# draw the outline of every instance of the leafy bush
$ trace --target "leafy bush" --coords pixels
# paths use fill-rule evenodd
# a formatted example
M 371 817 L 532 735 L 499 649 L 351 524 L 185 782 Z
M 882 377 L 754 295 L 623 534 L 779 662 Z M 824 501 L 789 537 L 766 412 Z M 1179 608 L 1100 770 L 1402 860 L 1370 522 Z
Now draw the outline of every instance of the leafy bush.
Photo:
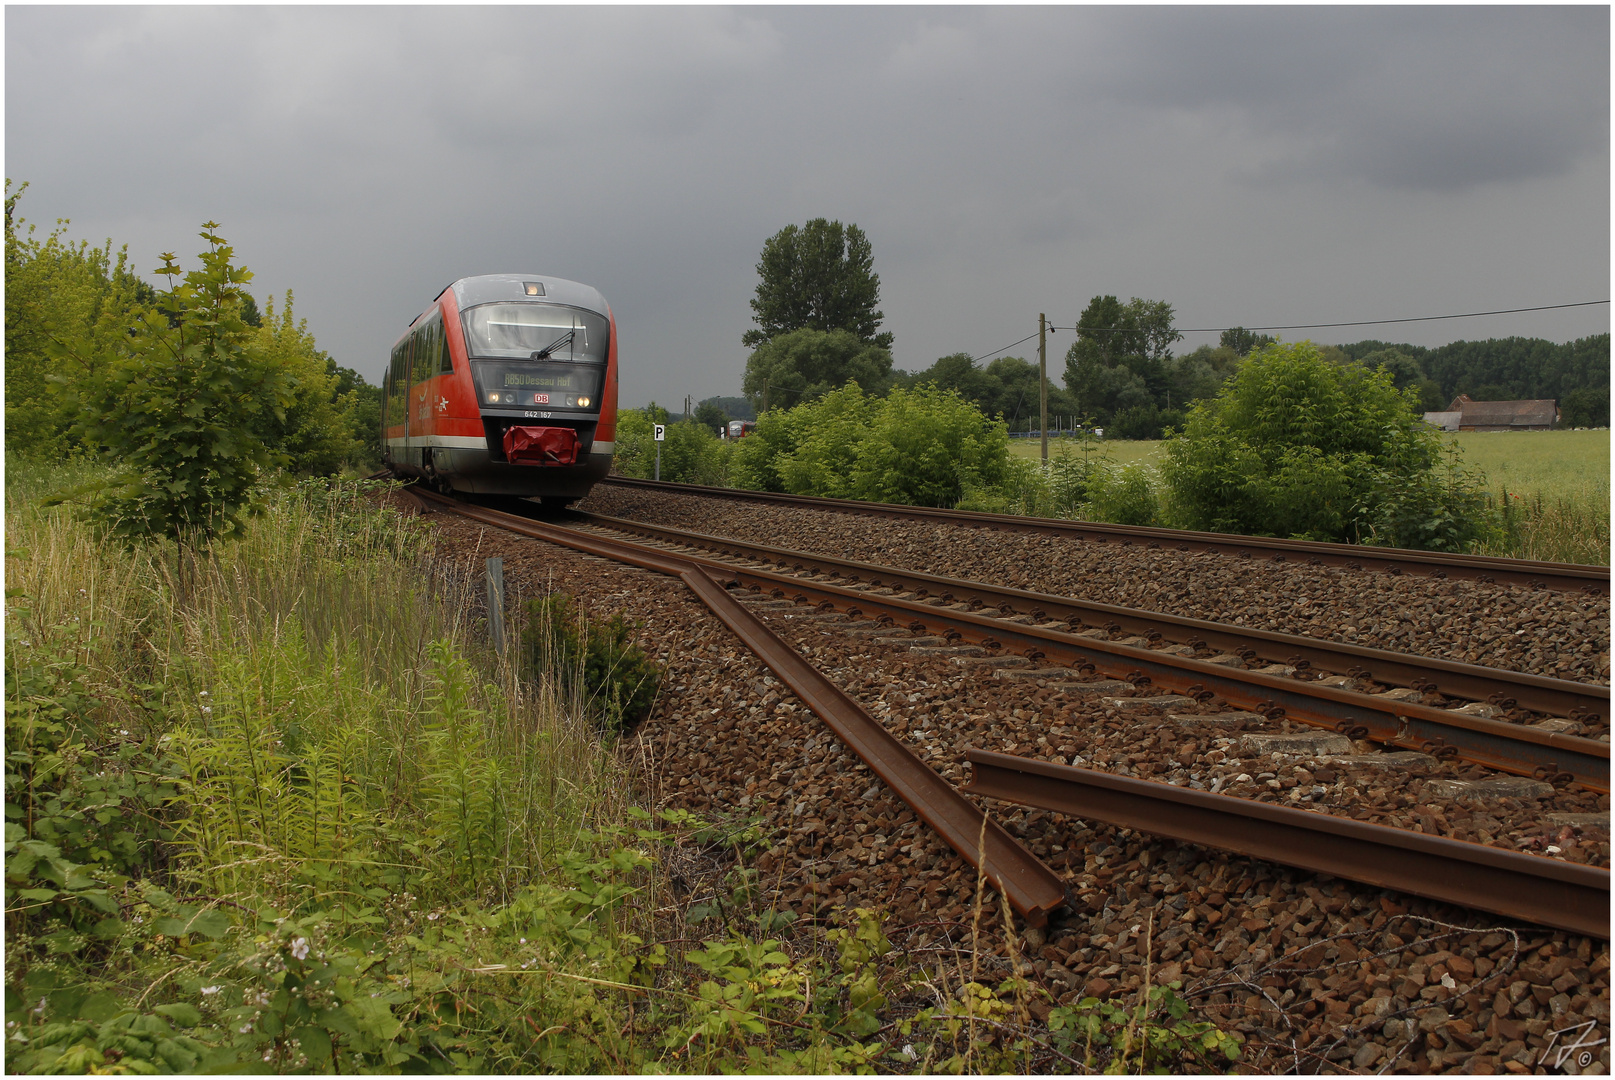
M 726 487 L 730 478 L 733 444 L 719 438 L 711 427 L 692 419 L 666 425 L 665 439 L 661 446 L 661 479 L 665 481 Z M 665 410 L 661 419 L 654 419 L 649 410 L 619 410 L 613 470 L 620 475 L 649 479 L 656 476 L 657 446 L 654 440 L 654 423 L 665 423 Z
M 1125 525 L 1152 526 L 1159 524 L 1159 499 L 1152 480 L 1153 470 L 1146 466 L 1131 465 L 1118 470 L 1110 468 L 1095 470 L 1087 484 L 1087 500 L 1083 507 L 1084 516 L 1091 520 Z
M 246 516 L 256 507 L 252 491 L 266 472 L 282 460 L 267 438 L 294 399 L 292 375 L 269 357 L 242 316 L 242 285 L 253 275 L 230 261 L 233 253 L 209 222 L 201 235 L 210 247 L 201 256 L 203 266 L 159 296 L 157 310 L 145 313 L 131 333 L 111 343 L 90 337 L 49 346 L 50 356 L 82 365 L 87 370 L 74 388 L 77 406 L 72 432 L 86 445 L 103 452 L 119 471 L 113 478 L 72 493 L 103 526 L 130 540 L 161 536 L 204 546 L 216 536 L 240 536 Z M 181 271 L 167 254 L 161 272 L 173 279 Z
M 1270 345 L 1253 354 L 1213 400 L 1195 405 L 1182 432 L 1167 441 L 1163 469 L 1173 523 L 1191 529 L 1350 542 L 1379 540 L 1432 545 L 1468 545 L 1488 529 L 1464 477 L 1450 472 L 1447 484 L 1433 485 L 1426 480 L 1439 463 L 1441 443 L 1437 431 L 1422 422 L 1413 388 L 1398 393 L 1389 371 L 1329 363 L 1311 342 Z
M 1010 474 L 1007 430 L 1002 422 L 989 419 L 954 390 L 941 390 L 929 385 L 911 389 L 895 388 L 883 399 L 868 395 L 854 382 L 808 404 L 763 414 L 756 431 L 735 447 L 734 474 L 737 483 L 756 489 L 927 506 L 955 506 L 968 489 L 996 489 Z
M 1180 426 L 1184 423 L 1185 415 L 1181 409 L 1161 409 L 1152 404 L 1138 405 L 1122 410 L 1115 415 L 1107 431 L 1113 437 L 1132 440 L 1156 440 L 1162 438 L 1167 429 Z
M 522 632 L 523 666 L 536 677 L 555 672 L 605 730 L 618 733 L 634 726 L 648 714 L 660 685 L 661 671 L 632 639 L 635 629 L 620 612 L 605 621 L 589 619 L 571 597 L 558 593 L 528 602 L 526 625 Z

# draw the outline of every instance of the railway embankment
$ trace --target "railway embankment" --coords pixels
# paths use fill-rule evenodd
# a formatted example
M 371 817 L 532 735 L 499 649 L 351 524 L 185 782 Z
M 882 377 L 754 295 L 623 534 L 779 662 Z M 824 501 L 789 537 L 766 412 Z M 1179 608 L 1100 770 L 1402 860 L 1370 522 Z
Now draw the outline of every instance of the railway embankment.
M 732 900 L 737 874 L 755 883 L 756 902 L 809 928 L 863 905 L 887 911 L 889 936 L 920 970 L 972 970 L 985 981 L 1019 974 L 1040 988 L 1028 1001 L 1032 1021 L 1087 999 L 1134 1000 L 1143 986 L 1176 983 L 1195 1013 L 1246 1039 L 1245 1065 L 1261 1071 L 1524 1071 L 1578 1064 L 1581 1047 L 1561 1061 L 1555 1048 L 1608 1025 L 1608 938 L 1556 930 L 1070 815 L 992 802 L 989 812 L 1067 882 L 1069 904 L 1043 927 L 982 915 L 976 874 L 674 579 L 438 514 L 438 530 L 454 558 L 503 556 L 510 585 L 530 593 L 569 589 L 605 614 L 621 609 L 642 623 L 641 639 L 668 665 L 660 701 L 622 749 L 646 802 L 749 823 L 758 839 L 751 850 L 684 858 L 679 872 L 694 904 L 711 911 Z M 969 778 L 962 756 L 973 747 L 1173 784 L 1607 869 L 1609 795 L 1578 786 L 1504 774 L 1436 755 L 1390 752 L 1205 698 L 1176 699 L 1143 686 L 1052 666 L 760 592 L 746 596 L 757 616 L 953 783 Z M 1048 588 L 1039 569 L 1063 561 L 1043 545 L 930 531 L 747 514 L 676 498 L 652 511 L 611 503 L 612 512 L 791 543 L 971 575 Z M 1196 600 L 1204 614 L 1230 609 L 1255 623 L 1267 597 L 1339 597 L 1345 613 L 1278 611 L 1265 625 L 1294 634 L 1347 622 L 1384 631 L 1374 642 L 1423 647 L 1421 628 L 1386 614 L 1407 609 L 1409 578 L 1387 575 L 1391 589 L 1363 588 L 1335 573 L 1303 571 L 1296 591 L 1236 563 Z M 1493 653 L 1607 677 L 1607 599 L 1557 593 L 1528 615 L 1515 586 L 1465 589 L 1434 578 L 1419 593 L 1432 611 L 1471 598 L 1476 626 L 1501 614 L 1503 629 L 1604 622 L 1590 652 L 1506 641 Z M 1112 550 L 1102 575 L 1082 563 L 1068 575 L 1115 601 L 1151 595 L 1143 560 L 1198 579 L 1207 559 L 1182 568 L 1172 552 Z M 1602 1045 L 1589 1053 L 1586 1069 L 1607 1068 Z

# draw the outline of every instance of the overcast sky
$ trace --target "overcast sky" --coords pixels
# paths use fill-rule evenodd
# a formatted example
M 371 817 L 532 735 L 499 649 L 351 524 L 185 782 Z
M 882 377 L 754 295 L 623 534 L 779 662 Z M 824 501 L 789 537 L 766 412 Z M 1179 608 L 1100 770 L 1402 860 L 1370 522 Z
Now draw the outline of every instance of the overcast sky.
M 31 182 L 20 213 L 41 225 L 69 216 L 72 236 L 125 244 L 148 279 L 164 250 L 195 267 L 200 222 L 218 220 L 263 298 L 290 290 L 322 348 L 375 382 L 398 332 L 453 278 L 515 270 L 573 278 L 601 289 L 619 321 L 624 406 L 739 393 L 760 247 L 779 228 L 820 216 L 860 224 L 871 240 L 897 367 L 916 370 L 951 352 L 987 353 L 1035 331 L 1040 310 L 1067 327 L 1095 293 L 1170 301 L 1182 327 L 1254 326 L 1408 317 L 1607 299 L 1610 286 L 1610 12 L 1608 7 L 1285 8 L 6 7 L 6 176 Z M 1372 337 L 1423 344 L 1517 334 L 1565 340 L 1609 330 L 1608 306 L 1570 311 L 1282 334 L 1335 343 Z M 1072 338 L 1052 339 L 1051 375 Z M 1180 350 L 1216 338 L 1191 333 Z M 1011 353 L 1035 358 L 1035 340 Z

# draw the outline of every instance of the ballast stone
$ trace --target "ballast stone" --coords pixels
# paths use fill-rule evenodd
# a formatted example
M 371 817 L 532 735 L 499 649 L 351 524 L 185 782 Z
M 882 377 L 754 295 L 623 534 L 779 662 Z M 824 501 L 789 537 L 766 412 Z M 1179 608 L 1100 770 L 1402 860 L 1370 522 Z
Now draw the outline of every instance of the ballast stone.
M 1349 754 L 1354 748 L 1350 739 L 1339 733 L 1319 731 L 1318 732 L 1256 733 L 1246 735 L 1239 741 L 1242 752 L 1255 755 L 1272 754 L 1313 756 L 1337 754 Z
M 1234 711 L 1204 715 L 1175 712 L 1168 712 L 1167 719 L 1177 724 L 1186 726 L 1199 725 L 1233 725 L 1247 723 L 1266 723 L 1266 717 L 1259 713 L 1240 711 Z
M 1433 756 L 1414 751 L 1392 751 L 1378 753 L 1331 756 L 1321 759 L 1324 763 L 1369 768 L 1418 768 L 1434 766 L 1437 762 Z
M 1194 703 L 1194 698 L 1178 695 L 1165 695 L 1148 698 L 1133 698 L 1107 697 L 1101 698 L 1101 704 L 1106 707 L 1123 710 L 1145 708 L 1158 708 L 1162 709 Z
M 1449 798 L 1458 797 L 1492 799 L 1508 797 L 1517 798 L 1536 798 L 1553 796 L 1555 788 L 1549 783 L 1525 777 L 1504 776 L 1475 781 L 1451 780 L 1431 780 L 1428 787 L 1432 793 Z

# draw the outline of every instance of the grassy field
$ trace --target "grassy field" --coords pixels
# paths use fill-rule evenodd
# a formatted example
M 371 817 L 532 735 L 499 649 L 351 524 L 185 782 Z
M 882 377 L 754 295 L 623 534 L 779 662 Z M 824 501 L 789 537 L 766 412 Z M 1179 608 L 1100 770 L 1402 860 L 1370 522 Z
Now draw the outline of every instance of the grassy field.
M 1161 445 L 1161 441 L 1108 440 L 1097 444 L 1100 452 L 1119 465 L 1128 465 L 1141 461 L 1153 461 Z M 1034 461 L 1039 460 L 1041 453 L 1040 439 L 1011 438 L 1010 451 L 1012 455 Z M 1073 453 L 1079 453 L 1080 442 L 1069 439 L 1051 438 L 1049 450 L 1051 459 L 1057 457 L 1063 448 Z
M 1604 430 L 1534 432 L 1465 432 L 1450 436 L 1461 455 L 1460 464 L 1485 476 L 1483 486 L 1497 507 L 1503 508 L 1504 536 L 1484 549 L 1485 554 L 1550 561 L 1608 564 L 1610 560 L 1610 431 Z M 1100 452 L 1119 465 L 1159 462 L 1162 442 L 1114 440 L 1099 443 Z M 1040 443 L 1034 439 L 1011 439 L 1011 454 L 1035 461 L 1040 457 Z M 1051 459 L 1065 446 L 1075 451 L 1078 444 L 1064 440 L 1050 440 Z
M 1607 504 L 1610 481 L 1610 431 L 1604 430 L 1536 432 L 1470 432 L 1453 434 L 1452 441 L 1462 450 L 1464 464 L 1484 472 L 1491 490 L 1505 489 L 1522 495 L 1577 496 L 1601 492 Z

